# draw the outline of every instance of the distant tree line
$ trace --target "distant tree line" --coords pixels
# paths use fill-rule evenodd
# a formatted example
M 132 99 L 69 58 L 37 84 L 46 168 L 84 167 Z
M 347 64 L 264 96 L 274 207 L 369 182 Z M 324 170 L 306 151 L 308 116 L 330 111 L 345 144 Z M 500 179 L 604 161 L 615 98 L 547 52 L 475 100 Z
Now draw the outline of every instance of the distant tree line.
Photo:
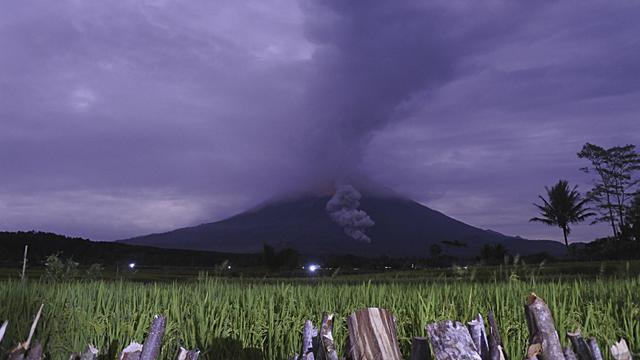
M 560 180 L 550 188 L 546 187 L 546 197 L 538 196 L 542 203 L 533 203 L 540 215 L 529 220 L 559 227 L 563 232 L 565 243 L 569 249 L 568 235 L 572 232 L 570 226 L 591 219 L 591 224 L 606 223 L 610 225 L 612 232 L 612 237 L 600 239 L 584 248 L 583 254 L 606 254 L 613 257 L 620 255 L 637 257 L 640 253 L 640 179 L 638 175 L 640 168 L 640 156 L 636 151 L 635 145 L 615 146 L 607 149 L 587 142 L 576 156 L 589 162 L 587 166 L 580 168 L 580 171 L 593 175 L 593 187 L 583 196 L 578 190 L 577 186 L 570 186 L 567 180 Z

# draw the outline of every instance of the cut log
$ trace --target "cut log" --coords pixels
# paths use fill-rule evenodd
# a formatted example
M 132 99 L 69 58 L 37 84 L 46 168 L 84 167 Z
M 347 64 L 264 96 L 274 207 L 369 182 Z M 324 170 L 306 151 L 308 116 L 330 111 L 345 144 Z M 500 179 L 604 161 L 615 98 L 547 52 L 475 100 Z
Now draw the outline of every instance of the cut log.
M 316 348 L 317 348 L 316 355 L 316 360 L 338 360 L 338 356 L 337 352 L 335 348 L 333 336 L 333 319 L 334 315 L 330 313 L 324 313 L 321 324 L 320 333 L 318 334 Z
M 478 314 L 476 318 L 468 322 L 468 329 L 476 349 L 482 360 L 490 360 L 490 354 L 486 331 L 483 319 L 481 314 Z
M 411 353 L 410 360 L 431 360 L 431 356 L 429 344 L 427 337 L 413 337 L 411 345 Z
M 611 353 L 614 359 L 617 360 L 632 360 L 632 357 L 629 349 L 625 339 L 621 339 L 620 341 L 611 346 Z
M 541 347 L 539 357 L 545 360 L 564 360 L 565 358 L 558 334 L 556 330 L 550 310 L 543 300 L 532 293 L 529 298 L 528 303 L 525 307 L 525 314 L 530 334 L 530 343 L 534 345 L 534 339 L 539 339 Z
M 582 336 L 579 330 L 574 331 L 576 332 L 568 332 L 567 335 L 573 347 L 573 351 L 578 359 L 579 360 L 594 360 L 590 350 L 586 342 Z
M 490 359 L 493 360 L 510 360 L 504 348 L 500 332 L 496 322 L 495 317 L 492 311 L 489 311 L 487 316 L 489 325 L 488 339 Z
M 429 337 L 435 356 L 435 360 L 482 360 L 480 356 L 476 351 L 475 346 L 467 328 L 460 322 L 453 322 L 449 320 L 427 325 L 427 330 Z
M 166 317 L 157 314 L 154 318 L 149 330 L 149 332 L 145 340 L 140 356 L 140 360 L 156 360 L 160 353 L 163 338 L 166 326 Z
M 177 358 L 177 360 L 197 360 L 200 354 L 200 351 L 196 349 L 197 350 L 189 350 L 182 347 L 180 347 Z
M 564 359 L 569 360 L 578 360 L 577 356 L 576 355 L 570 346 L 567 346 L 563 348 Z
M 298 359 L 301 360 L 314 360 L 313 345 L 313 339 L 317 334 L 317 330 L 313 326 L 312 320 L 306 320 L 303 328 L 302 339 L 302 343 L 301 354 Z
M 588 341 L 588 345 L 594 360 L 603 360 L 603 357 L 600 349 L 596 339 L 595 337 L 590 337 Z
M 349 357 L 354 360 L 401 360 L 401 356 L 397 339 L 396 324 L 390 312 L 384 309 L 374 308 L 368 308 L 352 313 L 347 319 L 349 348 L 348 349 Z
M 143 349 L 143 345 L 133 341 L 128 346 L 124 348 L 119 358 L 121 360 L 139 360 Z

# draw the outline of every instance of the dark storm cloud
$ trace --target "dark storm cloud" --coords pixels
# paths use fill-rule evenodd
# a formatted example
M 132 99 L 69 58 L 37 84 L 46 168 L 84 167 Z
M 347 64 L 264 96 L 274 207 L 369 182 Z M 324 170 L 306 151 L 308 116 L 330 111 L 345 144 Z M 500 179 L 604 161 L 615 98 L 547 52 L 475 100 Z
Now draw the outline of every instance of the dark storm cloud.
M 574 155 L 585 141 L 609 145 L 638 142 L 640 46 L 638 42 L 640 6 L 635 2 L 493 2 L 489 3 L 396 1 L 195 1 L 187 3 L 169 1 L 107 2 L 85 1 L 7 2 L 0 16 L 0 227 L 8 229 L 46 229 L 102 239 L 112 239 L 218 219 L 282 192 L 312 187 L 343 178 L 365 176 L 472 224 L 522 236 L 558 238 L 553 230 L 527 223 L 537 194 L 562 176 L 585 187 L 588 180 L 576 170 L 582 165 Z M 584 226 L 574 232 L 575 239 L 590 239 L 604 230 Z

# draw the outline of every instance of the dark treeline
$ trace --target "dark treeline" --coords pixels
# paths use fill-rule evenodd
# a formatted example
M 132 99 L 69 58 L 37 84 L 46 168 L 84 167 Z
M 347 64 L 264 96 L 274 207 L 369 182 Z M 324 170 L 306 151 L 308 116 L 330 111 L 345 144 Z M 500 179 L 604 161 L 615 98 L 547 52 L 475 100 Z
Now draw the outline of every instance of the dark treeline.
M 613 259 L 632 259 L 640 257 L 640 178 L 637 174 L 640 170 L 640 155 L 636 151 L 635 145 L 628 145 L 605 148 L 587 142 L 576 156 L 589 162 L 579 170 L 592 176 L 592 188 L 583 195 L 578 190 L 578 186 L 570 186 L 568 181 L 561 179 L 554 185 L 546 188 L 546 196 L 539 196 L 540 203 L 534 203 L 539 215 L 530 219 L 531 221 L 559 227 L 562 231 L 569 255 L 575 258 L 592 260 Z M 572 226 L 589 220 L 591 224 L 602 223 L 608 224 L 611 229 L 611 236 L 593 241 L 587 244 L 575 244 L 570 247 L 568 239 Z

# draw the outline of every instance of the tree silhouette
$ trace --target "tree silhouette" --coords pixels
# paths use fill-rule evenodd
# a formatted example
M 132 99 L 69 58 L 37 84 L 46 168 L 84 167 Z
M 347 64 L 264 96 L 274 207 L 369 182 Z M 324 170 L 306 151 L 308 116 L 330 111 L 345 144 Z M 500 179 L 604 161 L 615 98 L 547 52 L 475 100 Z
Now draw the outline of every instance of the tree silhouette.
M 539 198 L 543 201 L 542 205 L 534 203 L 540 213 L 540 217 L 535 217 L 530 219 L 531 222 L 540 222 L 552 226 L 559 226 L 563 231 L 565 244 L 568 249 L 568 235 L 571 231 L 569 224 L 579 223 L 594 215 L 590 208 L 586 207 L 587 199 L 582 199 L 580 194 L 577 190 L 577 186 L 570 188 L 567 180 L 559 180 L 557 184 L 550 188 L 545 187 L 548 196 L 548 200 L 539 194 Z

